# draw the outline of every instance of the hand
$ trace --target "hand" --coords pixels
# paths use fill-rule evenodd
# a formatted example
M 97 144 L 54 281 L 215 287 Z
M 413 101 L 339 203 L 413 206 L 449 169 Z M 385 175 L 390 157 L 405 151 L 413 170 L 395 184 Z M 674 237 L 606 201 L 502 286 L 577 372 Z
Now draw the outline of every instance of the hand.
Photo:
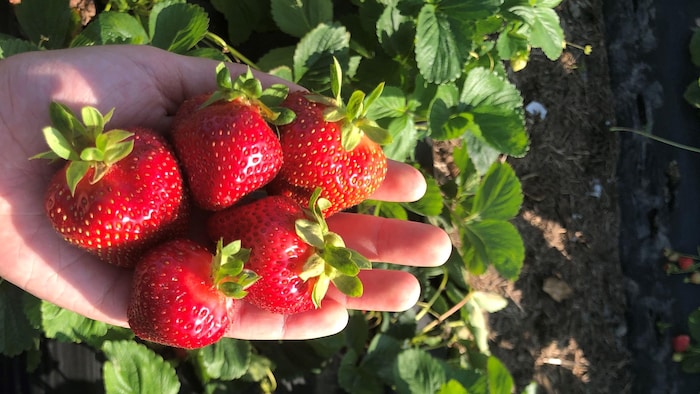
M 214 90 L 216 61 L 175 55 L 149 46 L 110 46 L 34 52 L 14 56 L 0 62 L 0 191 L 0 272 L 0 276 L 40 298 L 91 318 L 116 325 L 127 326 L 126 312 L 131 282 L 131 272 L 103 262 L 63 241 L 46 219 L 43 207 L 45 188 L 55 168 L 44 162 L 27 158 L 47 149 L 40 130 L 49 124 L 48 107 L 51 100 L 66 104 L 78 113 L 83 106 L 91 105 L 103 112 L 116 108 L 109 127 L 146 126 L 162 132 L 166 131 L 179 104 L 188 97 Z M 419 298 L 420 288 L 416 278 L 404 271 L 371 270 L 360 273 L 366 290 L 362 298 L 350 299 L 335 291 L 330 291 L 320 309 L 296 315 L 287 316 L 268 313 L 243 302 L 235 302 L 235 315 L 228 336 L 250 339 L 301 339 L 325 336 L 342 330 L 348 319 L 346 309 L 401 311 L 412 307 Z M 420 266 L 436 266 L 445 262 L 451 251 L 450 239 L 439 228 L 423 224 L 344 213 L 329 218 L 330 228 L 342 235 L 348 245 L 374 261 Z M 408 165 L 390 161 L 387 178 L 372 198 L 389 201 L 410 201 L 418 199 L 425 191 L 425 182 L 420 173 Z M 265 86 L 280 81 L 269 75 L 257 74 Z M 244 65 L 230 65 L 236 74 L 245 71 Z

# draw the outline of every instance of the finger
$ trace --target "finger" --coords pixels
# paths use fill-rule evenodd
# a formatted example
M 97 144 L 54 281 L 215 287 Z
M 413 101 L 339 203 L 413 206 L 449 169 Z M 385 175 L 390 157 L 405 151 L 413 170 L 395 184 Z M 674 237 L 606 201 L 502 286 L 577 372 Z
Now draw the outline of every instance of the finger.
M 392 160 L 387 160 L 387 174 L 383 182 L 370 198 L 376 200 L 398 202 L 411 202 L 420 199 L 425 193 L 427 188 L 425 179 L 419 171 L 410 165 Z
M 372 216 L 346 213 L 339 213 L 332 216 L 327 220 L 331 230 L 341 235 L 348 247 L 355 250 L 370 260 L 405 265 L 428 267 L 441 265 L 447 261 L 452 249 L 451 241 L 446 233 L 438 227 L 418 222 L 390 219 Z
M 331 298 L 351 309 L 362 310 L 397 312 L 408 310 L 416 304 L 420 296 L 421 289 L 417 279 L 410 273 L 403 271 L 381 270 L 362 270 L 358 276 L 363 283 L 364 291 L 362 297 L 350 297 L 343 294 L 333 286 L 329 287 L 327 298 Z
M 331 298 L 326 298 L 323 302 L 321 308 L 291 315 L 276 314 L 262 310 L 244 301 L 233 301 L 229 309 L 231 320 L 226 336 L 242 339 L 255 340 L 299 340 L 317 338 L 332 335 L 340 331 L 348 324 L 348 313 L 344 306 Z

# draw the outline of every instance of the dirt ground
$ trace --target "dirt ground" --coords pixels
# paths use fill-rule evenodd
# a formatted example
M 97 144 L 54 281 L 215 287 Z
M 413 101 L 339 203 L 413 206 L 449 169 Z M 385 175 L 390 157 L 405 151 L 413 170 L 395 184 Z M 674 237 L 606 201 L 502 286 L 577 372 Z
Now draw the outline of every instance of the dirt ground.
M 569 45 L 560 61 L 553 62 L 534 50 L 528 68 L 513 75 L 513 80 L 522 91 L 525 104 L 539 103 L 547 110 L 546 117 L 536 113 L 526 116 L 532 145 L 526 158 L 510 160 L 520 177 L 525 197 L 521 214 L 516 221 L 526 244 L 526 259 L 520 279 L 513 285 L 492 274 L 473 280 L 473 287 L 497 292 L 509 298 L 509 307 L 490 316 L 491 351 L 508 366 L 520 390 L 532 381 L 537 382 L 542 393 L 625 393 L 631 390 L 630 355 L 626 346 L 625 294 L 618 252 L 619 213 L 616 185 L 617 136 L 608 129 L 615 123 L 605 46 L 602 0 L 565 0 L 558 9 L 567 40 L 574 45 L 592 45 L 594 51 L 587 57 L 580 48 Z

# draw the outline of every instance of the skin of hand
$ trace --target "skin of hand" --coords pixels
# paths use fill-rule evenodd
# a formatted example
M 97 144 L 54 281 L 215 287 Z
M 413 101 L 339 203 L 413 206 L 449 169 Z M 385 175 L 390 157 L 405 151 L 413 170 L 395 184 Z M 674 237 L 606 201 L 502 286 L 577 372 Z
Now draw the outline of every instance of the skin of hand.
M 0 215 L 3 222 L 0 228 L 0 277 L 38 297 L 93 319 L 127 327 L 126 311 L 131 283 L 131 271 L 107 264 L 65 242 L 51 226 L 44 212 L 44 193 L 51 175 L 57 168 L 44 161 L 27 159 L 47 148 L 41 133 L 42 128 L 50 124 L 48 109 L 50 101 L 64 103 L 79 115 L 80 107 L 91 105 L 103 112 L 116 108 L 108 129 L 141 125 L 165 133 L 180 103 L 189 97 L 214 90 L 216 61 L 177 55 L 148 46 L 109 46 L 33 52 L 12 56 L 0 62 Z M 244 339 L 306 339 L 331 335 L 343 329 L 348 319 L 347 309 L 401 311 L 412 307 L 420 297 L 420 287 L 415 277 L 404 271 L 369 270 L 360 273 L 366 290 L 361 298 L 348 298 L 332 289 L 319 309 L 289 316 L 268 313 L 243 302 L 233 301 L 232 325 L 226 335 Z M 328 219 L 330 229 L 342 235 L 349 246 L 372 260 L 398 264 L 428 267 L 439 266 L 447 260 L 452 249 L 449 237 L 439 228 L 422 223 L 393 220 L 357 214 L 339 213 Z M 426 187 L 425 180 L 419 172 L 408 165 L 391 161 L 385 181 L 371 198 L 386 201 L 413 201 L 422 197 Z M 265 86 L 280 81 L 269 75 L 256 73 Z M 233 73 L 245 72 L 245 65 L 230 64 Z M 301 88 L 290 84 L 291 90 Z

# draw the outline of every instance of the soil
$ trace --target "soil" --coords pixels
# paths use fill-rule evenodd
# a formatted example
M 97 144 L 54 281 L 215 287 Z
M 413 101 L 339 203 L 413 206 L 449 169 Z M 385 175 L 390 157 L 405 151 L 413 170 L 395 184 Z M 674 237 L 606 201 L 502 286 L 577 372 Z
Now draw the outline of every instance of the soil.
M 567 0 L 557 8 L 568 44 L 560 60 L 553 62 L 534 49 L 527 69 L 512 74 L 512 79 L 521 91 L 525 104 L 540 104 L 547 112 L 532 111 L 526 116 L 532 145 L 525 158 L 509 160 L 520 177 L 525 198 L 521 213 L 515 222 L 523 237 L 526 247 L 526 258 L 521 276 L 514 284 L 501 280 L 495 272 L 473 280 L 472 287 L 493 291 L 508 297 L 510 303 L 505 309 L 490 316 L 491 350 L 511 371 L 519 392 L 532 381 L 538 384 L 540 393 L 626 393 L 632 390 L 634 377 L 631 371 L 632 356 L 627 345 L 626 295 L 619 253 L 620 216 L 617 185 L 618 135 L 609 130 L 616 122 L 605 36 L 605 23 L 602 0 Z M 592 45 L 593 52 L 587 56 L 579 46 Z

